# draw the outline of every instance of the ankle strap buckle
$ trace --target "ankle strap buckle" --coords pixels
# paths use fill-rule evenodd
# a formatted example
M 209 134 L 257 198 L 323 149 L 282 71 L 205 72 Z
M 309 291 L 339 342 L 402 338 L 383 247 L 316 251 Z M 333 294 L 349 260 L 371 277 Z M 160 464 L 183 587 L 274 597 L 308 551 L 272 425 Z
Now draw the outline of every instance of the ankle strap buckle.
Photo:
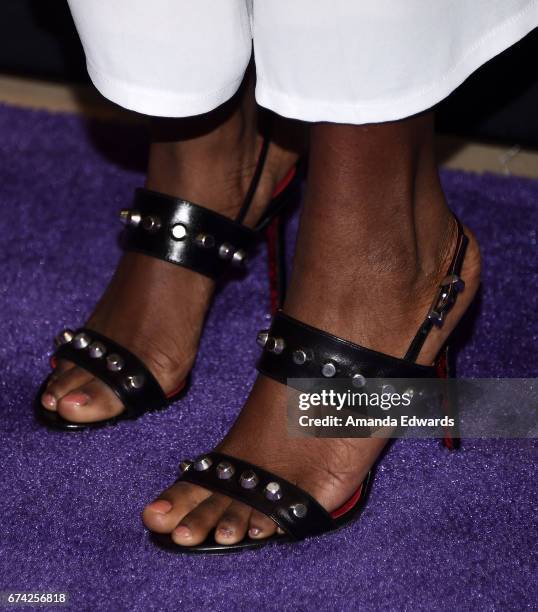
M 446 276 L 441 282 L 439 288 L 426 317 L 412 341 L 404 357 L 405 360 L 415 362 L 427 337 L 433 326 L 435 326 L 439 328 L 443 326 L 446 316 L 455 304 L 458 294 L 462 292 L 465 287 L 465 283 L 460 276 L 468 243 L 468 239 L 459 220 L 454 216 L 457 226 L 457 242 L 453 257 Z
M 445 277 L 440 284 L 438 293 L 433 302 L 428 313 L 427 318 L 437 327 L 442 327 L 445 317 L 456 302 L 457 295 L 463 291 L 465 287 L 465 282 L 456 274 L 452 274 Z

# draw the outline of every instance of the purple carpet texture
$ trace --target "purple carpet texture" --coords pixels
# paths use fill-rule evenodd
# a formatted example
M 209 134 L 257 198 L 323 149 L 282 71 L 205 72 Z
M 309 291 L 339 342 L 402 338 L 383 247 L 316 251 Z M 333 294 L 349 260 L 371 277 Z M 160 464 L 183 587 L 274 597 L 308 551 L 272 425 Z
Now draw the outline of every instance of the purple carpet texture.
M 175 478 L 179 459 L 211 449 L 233 421 L 255 377 L 256 331 L 267 323 L 269 307 L 265 251 L 261 247 L 244 282 L 231 282 L 220 291 L 208 320 L 189 395 L 169 410 L 99 431 L 73 435 L 50 432 L 34 423 L 31 406 L 37 388 L 47 372 L 53 336 L 65 326 L 81 325 L 104 288 L 119 256 L 117 210 L 129 204 L 132 190 L 142 183 L 146 141 L 140 128 L 5 107 L 0 107 L 1 373 L 0 591 L 65 592 L 70 596 L 66 609 L 129 611 L 176 610 L 354 610 L 516 611 L 536 609 L 536 446 L 529 440 L 464 440 L 461 452 L 449 453 L 435 440 L 399 440 L 381 461 L 368 505 L 359 521 L 332 536 L 228 557 L 174 555 L 153 546 L 139 518 L 143 506 Z M 537 369 L 538 299 L 538 181 L 444 171 L 442 180 L 452 207 L 475 232 L 482 244 L 484 267 L 482 292 L 457 335 L 459 375 L 469 377 L 535 377 Z M 290 225 L 290 237 L 296 226 L 296 214 Z

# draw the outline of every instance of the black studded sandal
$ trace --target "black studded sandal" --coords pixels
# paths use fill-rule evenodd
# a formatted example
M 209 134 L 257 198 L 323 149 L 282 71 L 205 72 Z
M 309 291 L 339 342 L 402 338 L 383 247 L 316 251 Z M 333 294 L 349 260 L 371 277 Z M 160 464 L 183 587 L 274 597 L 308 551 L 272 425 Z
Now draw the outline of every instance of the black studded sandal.
M 290 384 L 290 379 L 343 378 L 353 386 L 363 388 L 378 378 L 409 379 L 437 378 L 446 376 L 445 352 L 441 351 L 435 365 L 429 366 L 420 365 L 415 362 L 426 339 L 433 326 L 442 326 L 459 293 L 465 288 L 460 275 L 468 241 L 458 220 L 457 246 L 447 274 L 424 321 L 403 358 L 397 358 L 361 346 L 305 324 L 279 311 L 274 318 L 270 329 L 259 332 L 258 342 L 265 348 L 258 364 L 259 372 L 285 385 Z M 331 532 L 347 525 L 356 518 L 364 507 L 373 478 L 373 469 L 352 497 L 338 509 L 329 513 L 309 494 L 279 476 L 251 463 L 213 451 L 193 461 L 187 460 L 181 463 L 179 481 L 188 482 L 227 496 L 244 503 L 268 516 L 286 533 L 261 540 L 245 539 L 237 544 L 223 545 L 216 543 L 212 534 L 200 545 L 188 547 L 176 545 L 169 534 L 151 533 L 152 540 L 158 545 L 177 553 L 225 553 L 257 548 L 270 544 L 288 543 Z M 444 443 L 450 449 L 455 448 L 448 431 Z
M 233 267 L 244 267 L 249 253 L 253 250 L 266 229 L 268 240 L 274 242 L 281 238 L 280 212 L 297 196 L 301 178 L 298 163 L 276 187 L 270 203 L 253 230 L 242 224 L 251 206 L 263 169 L 269 145 L 269 139 L 265 139 L 252 180 L 241 208 L 235 220 L 186 200 L 141 188 L 136 190 L 133 208 L 120 211 L 120 217 L 126 227 L 126 250 L 145 254 L 188 268 L 213 279 L 221 278 Z M 47 410 L 41 405 L 40 398 L 48 383 L 48 378 L 42 385 L 35 401 L 35 412 L 39 422 L 54 429 L 66 431 L 79 431 L 111 425 L 123 420 L 134 419 L 150 411 L 163 409 L 183 397 L 189 386 L 189 376 L 173 393 L 165 394 L 158 382 L 142 361 L 124 347 L 94 330 L 84 327 L 76 330 L 65 329 L 56 338 L 57 349 L 51 359 L 53 369 L 59 359 L 68 360 L 85 369 L 110 387 L 124 405 L 123 412 L 112 418 L 90 423 L 74 423 L 63 418 L 56 412 Z M 272 306 L 275 310 L 276 284 L 283 284 L 284 267 L 276 267 L 275 255 L 276 247 L 269 242 L 270 274 L 272 281 Z

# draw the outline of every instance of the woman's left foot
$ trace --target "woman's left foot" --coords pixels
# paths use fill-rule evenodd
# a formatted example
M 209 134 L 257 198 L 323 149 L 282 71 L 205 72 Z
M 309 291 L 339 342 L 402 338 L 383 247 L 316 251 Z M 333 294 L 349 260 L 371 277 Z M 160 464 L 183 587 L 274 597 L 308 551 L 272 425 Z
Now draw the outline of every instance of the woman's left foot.
M 260 375 L 247 402 L 233 427 L 217 450 L 258 465 L 294 483 L 309 493 L 329 512 L 341 506 L 354 494 L 377 459 L 387 440 L 379 438 L 361 439 L 340 439 L 290 438 L 287 429 L 287 387 Z M 456 238 L 455 227 L 450 225 L 444 245 L 440 244 L 437 268 L 427 271 L 421 266 L 398 266 L 398 270 L 362 269 L 361 280 L 370 289 L 357 300 L 353 290 L 335 286 L 333 276 L 330 305 L 322 282 L 303 290 L 293 291 L 285 309 L 288 314 L 309 324 L 373 349 L 401 358 L 424 317 L 449 264 Z M 143 521 L 149 529 L 158 533 L 170 533 L 174 542 L 182 546 L 192 546 L 203 542 L 214 529 L 215 541 L 224 545 L 237 543 L 247 536 L 253 539 L 267 538 L 277 532 L 277 526 L 271 519 L 242 503 L 185 482 L 179 482 L 167 489 L 143 511 Z M 465 289 L 449 314 L 442 328 L 433 330 L 420 354 L 418 363 L 431 364 L 448 336 L 469 306 L 479 286 L 480 260 L 478 245 L 473 235 L 465 229 L 470 240 L 461 276 L 465 282 Z M 387 303 L 393 306 L 387 312 Z

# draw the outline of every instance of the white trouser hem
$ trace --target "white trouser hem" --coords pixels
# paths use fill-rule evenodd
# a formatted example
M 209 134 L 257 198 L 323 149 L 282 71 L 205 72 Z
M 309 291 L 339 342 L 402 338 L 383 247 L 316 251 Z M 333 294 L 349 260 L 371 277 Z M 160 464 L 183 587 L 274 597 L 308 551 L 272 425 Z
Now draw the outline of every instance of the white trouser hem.
M 499 26 L 490 31 L 468 50 L 456 64 L 435 82 L 417 91 L 413 91 L 401 97 L 375 101 L 369 100 L 350 103 L 342 103 L 290 96 L 284 92 L 273 90 L 264 83 L 263 74 L 258 76 L 256 88 L 256 99 L 259 104 L 285 117 L 312 122 L 324 121 L 338 123 L 360 124 L 377 123 L 396 120 L 411 116 L 430 108 L 445 98 L 476 70 L 483 64 L 521 39 L 538 25 L 538 2 L 534 1 L 517 14 Z
M 126 109 L 147 115 L 162 117 L 178 118 L 199 115 L 213 110 L 227 101 L 236 93 L 243 79 L 243 75 L 220 89 L 201 94 L 188 95 L 155 89 L 140 87 L 103 74 L 89 62 L 87 62 L 87 70 L 93 84 L 104 97 Z

